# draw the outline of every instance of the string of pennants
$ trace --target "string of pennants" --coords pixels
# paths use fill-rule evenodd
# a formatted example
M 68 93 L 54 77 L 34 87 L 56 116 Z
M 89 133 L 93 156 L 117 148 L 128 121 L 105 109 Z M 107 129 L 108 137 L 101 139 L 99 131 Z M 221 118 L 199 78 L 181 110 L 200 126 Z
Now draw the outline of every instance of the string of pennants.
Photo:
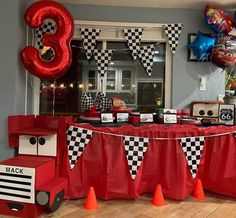
M 81 37 L 83 41 L 83 46 L 86 52 L 86 56 L 88 60 L 91 60 L 93 56 L 97 65 L 98 71 L 100 75 L 102 79 L 106 74 L 113 51 L 112 49 L 108 49 L 100 50 L 96 49 L 97 40 L 101 32 L 101 29 L 85 28 L 80 28 Z M 133 28 L 129 29 L 123 29 L 124 38 L 126 39 L 128 47 L 132 54 L 134 61 L 139 57 L 144 68 L 149 76 L 151 76 L 154 60 L 155 48 L 155 44 L 151 44 L 146 46 L 140 46 L 142 40 L 143 28 Z M 167 24 L 163 25 L 164 31 L 168 40 L 173 56 L 176 51 L 179 39 L 183 26 L 180 22 L 175 24 Z M 52 20 L 46 19 L 43 24 L 40 28 L 36 29 L 36 39 L 38 47 L 41 53 L 44 48 L 43 43 L 43 35 L 46 33 L 51 34 L 55 33 L 56 29 L 56 23 Z
M 91 139 L 94 133 L 96 133 L 122 137 L 128 165 L 131 177 L 134 181 L 137 174 L 139 168 L 145 156 L 150 140 L 179 140 L 181 147 L 186 158 L 186 160 L 193 178 L 195 178 L 201 160 L 201 156 L 203 151 L 205 142 L 205 138 L 226 135 L 234 133 L 235 135 L 235 132 L 222 133 L 213 135 L 205 136 L 186 137 L 176 138 L 153 138 L 130 136 L 120 135 L 106 132 L 94 131 L 87 129 L 71 125 L 67 131 L 67 140 L 69 161 L 71 170 L 73 169 L 76 163 Z

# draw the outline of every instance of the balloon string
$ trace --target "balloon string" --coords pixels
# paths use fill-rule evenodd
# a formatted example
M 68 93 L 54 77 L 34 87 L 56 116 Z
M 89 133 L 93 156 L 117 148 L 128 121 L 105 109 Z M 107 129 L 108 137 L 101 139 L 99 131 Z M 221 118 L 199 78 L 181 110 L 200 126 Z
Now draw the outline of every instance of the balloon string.
M 56 85 L 56 81 L 54 81 L 53 84 L 53 100 L 52 104 L 53 108 L 53 117 L 55 113 L 55 95 Z

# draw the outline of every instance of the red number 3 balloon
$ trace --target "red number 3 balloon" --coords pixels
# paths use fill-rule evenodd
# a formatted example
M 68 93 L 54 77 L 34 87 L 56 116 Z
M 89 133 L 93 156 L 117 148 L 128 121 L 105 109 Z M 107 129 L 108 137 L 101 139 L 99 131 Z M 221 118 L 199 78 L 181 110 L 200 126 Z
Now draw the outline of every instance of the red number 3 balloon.
M 42 60 L 39 53 L 38 49 L 32 46 L 25 47 L 21 54 L 23 63 L 26 69 L 32 74 L 42 79 L 55 80 L 64 74 L 71 64 L 72 56 L 70 45 L 70 42 L 73 35 L 74 28 L 74 24 L 73 19 L 71 15 L 65 7 L 59 3 L 54 1 L 49 1 L 43 0 L 35 3 L 30 6 L 25 13 L 25 20 L 28 26 L 32 28 L 36 28 L 40 27 L 45 19 L 53 19 L 56 23 L 56 32 L 53 34 L 44 34 L 43 38 L 43 42 L 44 46 L 50 46 L 54 51 L 54 58 L 49 61 Z

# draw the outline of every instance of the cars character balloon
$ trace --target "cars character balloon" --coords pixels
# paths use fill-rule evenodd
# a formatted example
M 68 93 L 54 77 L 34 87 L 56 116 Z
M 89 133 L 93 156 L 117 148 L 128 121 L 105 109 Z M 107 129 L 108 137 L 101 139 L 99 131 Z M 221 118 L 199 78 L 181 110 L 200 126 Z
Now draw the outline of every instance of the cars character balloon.
M 71 63 L 72 59 L 72 54 L 70 46 L 70 42 L 73 35 L 74 28 L 74 24 L 73 19 L 71 15 L 65 7 L 61 4 L 57 2 L 50 0 L 43 0 L 35 3 L 30 6 L 27 10 L 25 14 L 25 20 L 28 26 L 32 28 L 39 28 L 43 23 L 44 19 L 53 19 L 56 23 L 56 32 L 53 34 L 43 34 L 43 42 L 44 46 L 47 46 L 52 48 L 54 52 L 54 56 L 50 61 L 43 60 L 40 56 L 39 51 L 35 47 L 31 46 L 24 48 L 21 54 L 23 63 L 26 69 L 32 74 L 42 79 L 55 80 L 64 74 L 69 67 Z
M 222 33 L 226 34 L 230 32 L 231 31 L 233 27 L 233 23 L 229 15 L 225 14 L 222 10 L 213 8 L 208 4 L 207 4 L 204 11 L 205 19 L 204 18 L 205 23 L 211 27 L 216 33 Z
M 212 62 L 216 64 L 218 66 L 223 68 L 231 66 L 235 64 L 236 62 L 236 37 L 234 36 L 227 35 L 220 38 L 215 46 L 212 50 Z

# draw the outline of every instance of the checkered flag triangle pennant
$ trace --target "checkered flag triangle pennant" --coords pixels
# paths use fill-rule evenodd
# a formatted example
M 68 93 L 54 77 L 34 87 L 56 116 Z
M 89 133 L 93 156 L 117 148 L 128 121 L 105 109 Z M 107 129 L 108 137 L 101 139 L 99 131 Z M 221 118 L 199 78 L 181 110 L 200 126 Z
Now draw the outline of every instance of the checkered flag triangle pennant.
M 83 46 L 86 52 L 87 59 L 89 60 L 93 56 L 93 52 L 96 46 L 96 41 L 99 36 L 101 31 L 100 29 L 86 28 L 80 28 L 81 37 L 83 41 Z
M 142 46 L 140 47 L 139 52 L 138 54 L 143 66 L 145 69 L 149 77 L 150 76 L 151 76 L 153 64 L 154 62 L 155 46 L 155 44 L 150 44 L 152 45 Z
M 135 137 L 125 136 L 124 138 L 123 136 L 124 148 L 125 146 L 126 155 L 131 176 L 132 179 L 134 180 L 141 164 L 148 146 L 149 142 L 149 138 L 145 138 Z
M 69 158 L 70 168 L 73 169 L 80 156 L 81 156 L 86 146 L 89 142 L 92 137 L 93 133 L 91 130 L 89 130 L 74 126 L 69 126 L 68 130 L 67 131 L 67 138 L 68 152 Z
M 103 78 L 107 70 L 109 63 L 111 59 L 112 53 L 113 51 L 109 49 L 110 50 L 99 50 L 95 49 L 93 54 L 94 56 L 94 58 L 96 62 L 98 70 L 100 74 L 101 78 Z
M 189 167 L 192 174 L 192 177 L 195 178 L 201 158 L 201 156 L 203 149 L 205 140 L 203 136 L 199 136 L 201 137 L 195 137 L 181 138 L 181 142 L 180 143 L 186 157 L 188 164 Z
M 51 20 L 52 19 L 48 19 L 44 21 L 43 25 L 39 28 L 35 29 L 36 39 L 37 44 L 38 48 L 40 51 L 41 53 L 43 49 L 44 48 L 43 43 L 43 36 L 45 33 L 50 34 L 54 34 L 56 31 L 56 25 L 55 21 Z
M 168 40 L 172 53 L 175 54 L 177 47 L 179 39 L 183 26 L 183 24 L 177 23 L 175 24 L 168 24 L 164 25 L 164 29 L 166 34 L 166 36 Z
M 124 29 L 123 32 L 124 36 L 127 41 L 127 43 L 129 48 L 132 53 L 133 58 L 135 61 L 138 55 L 138 52 L 141 41 L 142 33 L 143 33 L 143 29 L 141 28 L 137 28 L 133 29 Z

